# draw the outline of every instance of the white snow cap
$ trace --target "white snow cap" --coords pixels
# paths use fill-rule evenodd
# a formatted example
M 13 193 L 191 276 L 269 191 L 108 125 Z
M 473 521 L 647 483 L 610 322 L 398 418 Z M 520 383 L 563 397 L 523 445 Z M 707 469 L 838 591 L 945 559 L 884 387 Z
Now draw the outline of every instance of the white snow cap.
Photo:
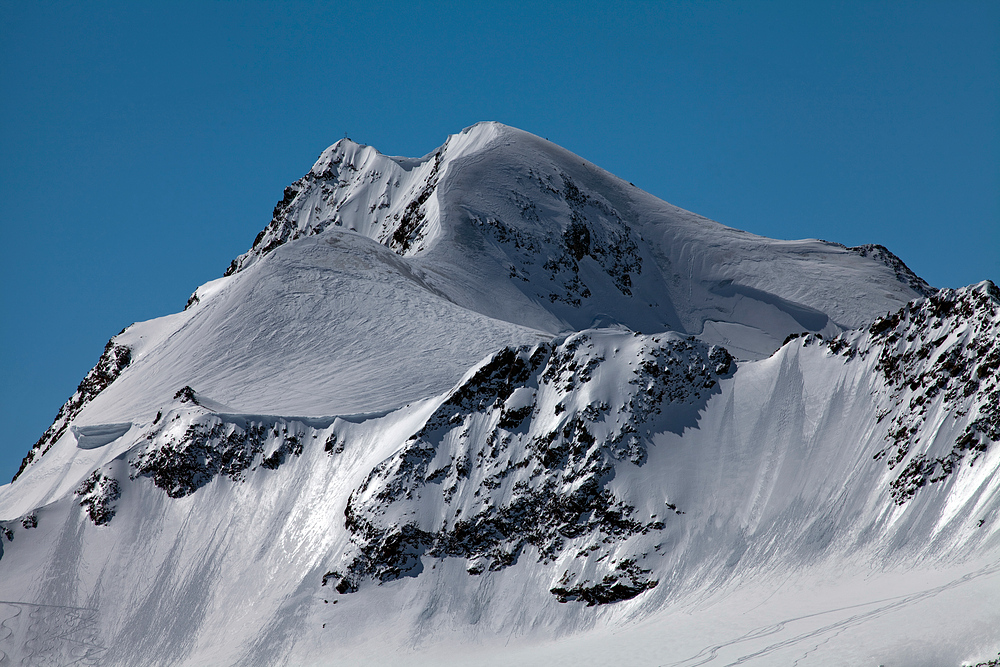
M 133 664 L 551 664 L 554 657 L 577 664 L 975 664 L 995 655 L 1000 575 L 1000 292 L 988 281 L 960 290 L 934 290 L 882 246 L 774 240 L 739 231 L 663 202 L 548 141 L 497 122 L 471 125 L 422 158 L 391 157 L 345 138 L 323 151 L 311 170 L 285 190 L 253 245 L 221 277 L 197 288 L 184 311 L 132 325 L 113 339 L 0 495 L 0 655 L 22 662 Z

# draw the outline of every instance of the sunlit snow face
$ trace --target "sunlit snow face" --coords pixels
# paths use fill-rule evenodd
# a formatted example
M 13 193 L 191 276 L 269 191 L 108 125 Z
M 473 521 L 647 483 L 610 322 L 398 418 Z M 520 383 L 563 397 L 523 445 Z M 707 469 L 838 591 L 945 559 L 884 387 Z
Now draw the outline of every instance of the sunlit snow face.
M 412 645 L 574 635 L 574 640 L 528 650 L 524 662 L 549 662 L 552 645 L 575 661 L 790 664 L 875 647 L 858 661 L 909 656 L 961 661 L 956 646 L 980 646 L 995 626 L 996 555 L 998 314 L 1000 295 L 991 284 L 936 294 L 883 247 L 756 238 L 670 206 L 538 138 L 493 123 L 471 127 L 422 159 L 391 158 L 349 141 L 338 142 L 281 198 L 270 224 L 224 277 L 199 287 L 183 312 L 130 326 L 113 340 L 26 460 L 17 482 L 0 488 L 0 595 L 12 611 L 4 626 L 37 658 L 42 635 L 55 655 L 70 656 L 86 640 L 86 657 L 117 664 L 250 661 L 410 662 Z M 916 641 L 933 640 L 937 653 L 912 654 Z M 63 634 L 64 612 L 86 620 Z

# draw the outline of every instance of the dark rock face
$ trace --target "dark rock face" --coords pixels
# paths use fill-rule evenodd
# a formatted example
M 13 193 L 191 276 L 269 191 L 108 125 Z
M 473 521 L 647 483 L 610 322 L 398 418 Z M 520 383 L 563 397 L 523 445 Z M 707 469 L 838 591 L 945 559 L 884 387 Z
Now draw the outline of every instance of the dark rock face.
M 402 255 L 421 240 L 424 230 L 425 212 L 423 207 L 437 187 L 441 162 L 441 155 L 439 151 L 434 156 L 434 161 L 430 172 L 416 196 L 406 207 L 401 216 L 394 216 L 394 222 L 398 219 L 398 223 L 390 227 L 378 241 Z
M 86 509 L 88 515 L 93 523 L 98 526 L 108 524 L 114 516 L 116 511 L 116 503 L 122 494 L 119 483 L 116 479 L 102 469 L 97 469 L 75 490 L 75 495 L 80 498 L 80 505 Z
M 990 659 L 986 661 L 978 662 L 972 667 L 1000 667 L 1000 652 L 998 652 L 997 658 Z
M 221 474 L 237 481 L 243 481 L 246 471 L 258 465 L 266 469 L 275 470 L 293 456 L 300 456 L 303 450 L 304 436 L 283 420 L 239 423 L 227 421 L 216 415 L 207 415 L 190 424 L 180 438 L 167 434 L 169 421 L 146 437 L 152 444 L 130 460 L 130 478 L 146 477 L 173 498 L 179 498 L 193 493 Z M 274 445 L 273 451 L 265 456 L 268 445 Z
M 842 335 L 826 344 L 833 352 L 847 357 L 876 355 L 876 370 L 883 378 L 889 390 L 884 409 L 879 412 L 879 421 L 887 420 L 885 439 L 888 445 L 874 454 L 876 460 L 885 460 L 890 469 L 901 471 L 889 488 L 895 504 L 906 504 L 922 487 L 947 480 L 965 460 L 972 466 L 989 447 L 1000 439 L 1000 290 L 991 282 L 958 290 L 940 290 L 928 298 L 912 302 L 895 313 L 878 319 L 868 329 L 868 337 L 857 344 L 849 344 Z M 971 416 L 967 427 L 947 451 L 927 451 L 932 442 L 925 441 L 924 428 L 930 412 L 938 411 L 956 418 Z
M 197 405 L 199 404 L 196 393 L 192 387 L 186 385 L 176 392 L 173 398 L 180 401 L 182 403 L 192 403 Z
M 358 158 L 349 154 L 349 145 L 341 145 L 333 154 L 327 167 L 320 172 L 311 171 L 284 190 L 282 199 L 275 205 L 270 223 L 257 235 L 250 251 L 232 262 L 224 275 L 231 275 L 243 269 L 253 257 L 265 255 L 288 242 L 306 235 L 317 235 L 329 227 L 343 225 L 338 213 L 352 186 L 362 183 L 373 182 L 383 175 L 379 170 L 365 170 L 354 163 Z M 377 241 L 401 255 L 417 249 L 426 232 L 426 203 L 436 191 L 440 175 L 442 155 L 439 150 L 433 155 L 430 170 L 417 187 L 400 194 L 396 190 L 399 186 L 398 179 L 386 188 L 379 200 L 368 212 L 369 220 Z M 391 199 L 401 199 L 407 204 L 390 217 L 385 210 L 389 208 Z M 318 217 L 313 219 L 310 210 Z
M 284 189 L 283 198 L 274 207 L 271 220 L 265 228 L 255 238 L 250 252 L 260 255 L 264 255 L 287 242 L 298 237 L 298 231 L 296 223 L 287 215 L 298 195 L 319 180 L 315 175 L 310 173 Z M 224 273 L 224 277 L 231 275 L 242 269 L 249 254 L 235 259 Z M 194 305 L 190 299 L 187 306 Z
M 126 346 L 115 344 L 113 338 L 107 344 L 97 364 L 88 373 L 78 386 L 77 390 L 60 409 L 53 423 L 33 446 L 24 458 L 12 481 L 17 479 L 26 468 L 36 459 L 45 454 L 60 437 L 64 434 L 70 423 L 83 408 L 87 404 L 114 381 L 131 362 L 131 350 Z
M 220 415 L 209 412 L 200 406 L 197 393 L 189 387 L 184 387 L 174 395 L 182 410 L 169 412 L 161 421 L 162 410 L 142 442 L 118 458 L 127 459 L 130 482 L 146 478 L 172 498 L 181 498 L 192 494 L 221 475 L 237 482 L 245 481 L 248 472 L 261 468 L 273 471 L 304 452 L 304 443 L 319 439 L 319 429 L 293 419 Z M 114 518 L 122 484 L 107 466 L 97 470 L 74 491 L 95 525 L 105 525 Z M 327 444 L 331 454 L 343 451 L 343 440 L 335 433 L 330 433 Z M 37 525 L 34 515 L 24 518 L 25 529 Z M 185 425 L 182 432 L 177 426 L 178 419 Z M 337 451 L 333 453 L 331 443 L 338 443 Z
M 330 188 L 335 188 L 339 183 L 335 172 L 318 176 L 311 172 L 284 189 L 283 197 L 274 207 L 271 220 L 265 228 L 258 233 L 249 252 L 233 260 L 223 275 L 228 276 L 236 273 L 243 269 L 251 257 L 265 255 L 289 241 L 299 238 L 302 234 L 291 214 L 300 194 L 307 193 L 311 187 L 323 188 L 325 193 Z M 322 223 L 314 226 L 312 233 L 318 233 L 330 223 Z M 189 299 L 188 306 L 193 305 Z
M 324 584 L 334 581 L 340 593 L 354 592 L 366 579 L 381 582 L 421 573 L 423 556 L 465 558 L 470 575 L 507 568 L 528 552 L 542 563 L 552 563 L 569 549 L 584 563 L 601 561 L 606 574 L 572 583 L 569 573 L 552 592 L 563 601 L 578 600 L 594 605 L 630 598 L 656 585 L 632 560 L 607 558 L 613 548 L 633 536 L 664 529 L 663 521 L 640 516 L 626 498 L 619 497 L 608 488 L 618 465 L 642 465 L 646 458 L 648 430 L 662 430 L 663 408 L 675 404 L 703 405 L 733 362 L 727 351 L 677 336 L 658 338 L 621 333 L 599 340 L 584 332 L 559 345 L 504 349 L 481 366 L 441 404 L 425 423 L 395 454 L 380 463 L 351 495 L 345 511 L 345 526 L 352 532 L 353 550 L 342 558 L 343 565 L 324 576 Z M 609 391 L 611 374 L 627 379 L 627 393 Z M 441 507 L 433 516 L 417 519 L 419 506 Z M 607 357 L 627 345 L 628 352 L 609 362 Z
M 137 456 L 131 463 L 131 478 L 146 477 L 173 498 L 183 497 L 194 492 L 220 474 L 238 480 L 262 452 L 268 433 L 267 427 L 252 426 L 246 429 L 220 422 L 210 426 L 205 424 L 193 424 L 187 428 L 182 438 L 168 441 L 160 446 L 148 449 Z
M 548 176 L 529 171 L 529 179 L 525 182 L 535 190 L 528 195 L 515 191 L 510 192 L 511 202 L 520 210 L 522 220 L 518 222 L 505 221 L 489 216 L 475 216 L 469 221 L 502 248 L 510 263 L 510 276 L 530 284 L 542 277 L 546 282 L 537 284 L 548 289 L 535 293 L 539 298 L 579 308 L 593 293 L 580 274 L 580 262 L 589 257 L 603 270 L 623 296 L 632 296 L 632 276 L 642 273 L 642 258 L 629 226 L 618 212 L 600 197 L 583 192 L 568 175 Z M 535 224 L 539 221 L 538 206 L 541 201 L 547 209 L 568 211 L 570 221 L 559 234 L 544 231 Z
M 588 606 L 610 603 L 635 597 L 641 593 L 656 586 L 658 582 L 650 579 L 646 576 L 649 572 L 638 567 L 633 560 L 627 559 L 618 563 L 613 572 L 606 575 L 599 581 L 586 580 L 567 587 L 572 578 L 568 570 L 564 575 L 559 586 L 554 587 L 549 591 L 556 596 L 561 603 L 572 601 L 586 602 Z

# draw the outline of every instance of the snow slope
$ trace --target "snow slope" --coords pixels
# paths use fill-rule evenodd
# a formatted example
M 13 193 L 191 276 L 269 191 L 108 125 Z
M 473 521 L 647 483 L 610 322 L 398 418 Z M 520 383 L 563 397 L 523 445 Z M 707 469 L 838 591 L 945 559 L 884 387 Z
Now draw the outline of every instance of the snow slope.
M 420 160 L 387 157 L 345 138 L 325 151 L 307 175 L 286 189 L 269 226 L 259 234 L 253 249 L 233 262 L 230 272 L 240 272 L 285 242 L 340 227 L 373 238 L 408 258 L 425 272 L 428 280 L 458 304 L 491 316 L 551 332 L 619 322 L 643 333 L 671 329 L 699 335 L 706 325 L 721 324 L 719 331 L 736 331 L 755 341 L 767 337 L 750 351 L 761 357 L 775 350 L 788 333 L 806 330 L 829 333 L 861 325 L 915 297 L 932 290 L 886 250 L 871 245 L 852 249 L 822 241 L 774 241 L 727 227 L 666 204 L 563 149 L 528 133 L 495 123 L 480 123 L 463 131 Z
M 421 159 L 388 157 L 344 139 L 325 151 L 309 173 L 287 189 L 268 226 L 223 277 L 198 289 L 184 312 L 131 326 L 116 337 L 27 458 L 15 482 L 0 488 L 0 651 L 13 660 L 123 664 L 408 663 L 604 664 L 627 654 L 629 664 L 955 664 L 986 659 L 1000 652 L 995 595 L 999 590 L 1000 291 L 988 281 L 959 291 L 933 290 L 882 247 L 761 239 L 670 206 L 542 139 L 495 123 L 480 123 Z

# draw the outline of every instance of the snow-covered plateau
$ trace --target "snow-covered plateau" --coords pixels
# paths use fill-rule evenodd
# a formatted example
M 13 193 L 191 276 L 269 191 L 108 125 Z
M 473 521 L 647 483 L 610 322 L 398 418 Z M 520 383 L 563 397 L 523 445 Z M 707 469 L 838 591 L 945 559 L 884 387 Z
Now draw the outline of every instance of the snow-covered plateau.
M 1000 664 L 1000 292 L 990 281 L 956 290 L 932 288 L 882 246 L 763 239 L 671 206 L 543 139 L 494 122 L 469 127 L 423 158 L 390 157 L 345 138 L 324 151 L 308 173 L 285 190 L 270 222 L 223 276 L 197 289 L 182 312 L 129 326 L 114 338 L 0 494 L 0 664 L 219 665 L 853 665 L 927 667 Z

